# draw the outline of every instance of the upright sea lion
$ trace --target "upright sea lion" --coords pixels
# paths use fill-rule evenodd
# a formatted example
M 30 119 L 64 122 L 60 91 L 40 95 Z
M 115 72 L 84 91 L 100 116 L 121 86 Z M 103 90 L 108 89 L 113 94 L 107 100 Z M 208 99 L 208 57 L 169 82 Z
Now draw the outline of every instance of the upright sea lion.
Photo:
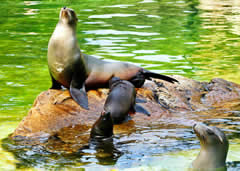
M 192 166 L 193 170 L 226 170 L 226 166 L 225 164 L 229 145 L 228 140 L 224 133 L 218 128 L 217 127 L 209 126 L 206 125 L 201 123 L 198 123 L 193 126 L 194 131 L 199 139 L 201 147 L 200 152 L 195 160 L 193 161 Z
M 60 14 L 59 21 L 50 39 L 48 47 L 48 64 L 50 73 L 52 80 L 52 89 L 60 89 L 62 85 L 70 89 L 71 95 L 76 102 L 86 109 L 88 109 L 88 105 L 87 96 L 85 90 L 85 85 L 87 89 L 90 89 L 108 87 L 108 81 L 113 77 L 118 77 L 123 80 L 129 80 L 136 88 L 141 87 L 144 83 L 145 79 L 150 79 L 150 77 L 162 79 L 172 83 L 179 82 L 173 78 L 159 74 L 151 72 L 135 65 L 127 63 L 121 62 L 109 62 L 103 61 L 92 56 L 81 53 L 80 49 L 78 45 L 76 35 L 77 17 L 75 12 L 71 9 L 65 7 L 61 9 Z
M 61 85 L 67 88 L 70 88 L 71 95 L 76 102 L 81 106 L 86 109 L 88 109 L 88 102 L 84 84 L 87 77 L 87 73 L 84 60 L 81 52 L 77 42 L 76 33 L 76 28 L 78 19 L 76 14 L 72 9 L 64 7 L 60 12 L 59 21 L 50 39 L 48 46 L 48 64 L 50 73 L 52 80 L 52 87 L 50 88 L 57 89 L 61 89 Z
M 145 114 L 150 115 L 144 108 L 139 105 L 136 104 L 136 91 L 134 85 L 128 81 L 119 79 L 118 77 L 113 77 L 109 82 L 110 91 L 104 105 L 104 112 L 109 113 L 110 113 L 114 124 L 120 124 L 128 120 L 130 116 L 129 113 L 133 114 L 137 111 Z

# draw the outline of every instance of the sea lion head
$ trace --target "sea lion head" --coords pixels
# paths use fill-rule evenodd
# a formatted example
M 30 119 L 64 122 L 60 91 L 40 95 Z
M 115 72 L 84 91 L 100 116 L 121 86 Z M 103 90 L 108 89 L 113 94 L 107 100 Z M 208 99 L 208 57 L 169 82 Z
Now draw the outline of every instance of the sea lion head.
M 112 77 L 109 81 L 109 88 L 113 87 L 112 86 L 122 80 L 118 77 Z
M 110 112 L 106 112 L 104 110 L 101 114 L 101 115 L 97 121 L 96 121 L 92 127 L 90 136 L 92 140 L 93 139 L 102 139 L 111 138 L 113 135 L 113 123 Z
M 59 21 L 64 24 L 75 25 L 77 24 L 78 19 L 76 14 L 73 9 L 65 7 L 64 7 L 62 8 L 61 8 L 59 17 Z
M 193 129 L 198 138 L 199 138 L 200 142 L 201 149 L 199 154 L 195 161 L 193 163 L 193 167 L 196 168 L 201 168 L 205 169 L 216 168 L 225 167 L 225 163 L 227 155 L 229 145 L 228 140 L 224 133 L 218 128 L 213 126 L 208 126 L 202 123 L 198 123 L 193 125 Z

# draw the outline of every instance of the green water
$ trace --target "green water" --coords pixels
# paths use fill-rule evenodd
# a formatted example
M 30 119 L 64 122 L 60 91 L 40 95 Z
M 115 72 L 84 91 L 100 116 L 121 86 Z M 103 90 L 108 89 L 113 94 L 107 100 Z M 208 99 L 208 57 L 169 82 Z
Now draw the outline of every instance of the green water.
M 1 0 L 0 11 L 0 98 L 0 138 L 2 139 L 14 131 L 20 121 L 27 113 L 37 95 L 50 87 L 50 81 L 46 59 L 48 41 L 58 20 L 59 11 L 61 7 L 66 6 L 73 8 L 78 15 L 79 20 L 78 27 L 78 41 L 83 52 L 108 60 L 117 60 L 131 62 L 158 73 L 182 75 L 193 79 L 208 81 L 213 78 L 218 77 L 240 83 L 239 61 L 240 57 L 240 2 L 232 0 L 214 0 L 210 1 L 206 0 L 91 0 L 80 1 L 76 0 L 49 0 L 37 1 Z M 180 141 L 172 142 L 172 146 L 178 145 L 180 147 L 172 150 L 164 149 L 161 145 L 155 146 L 149 142 L 149 146 L 142 144 L 134 144 L 135 150 L 132 144 L 125 144 L 127 150 L 125 154 L 119 158 L 115 165 L 98 163 L 94 158 L 87 164 L 73 164 L 72 168 L 137 168 L 141 166 L 146 169 L 164 169 L 175 170 L 177 166 L 180 170 L 190 164 L 192 159 L 197 153 L 193 149 L 199 148 L 198 142 L 191 132 L 189 127 L 182 134 L 191 139 Z M 236 121 L 233 129 L 226 130 L 229 135 L 234 134 L 230 139 L 231 145 L 228 161 L 240 161 L 240 143 L 239 139 L 240 123 Z M 18 162 L 11 153 L 0 148 L 0 169 L 15 169 Z M 56 162 L 48 162 L 47 166 L 34 164 L 29 168 L 43 168 L 51 165 L 62 166 Z M 162 136 L 161 129 L 141 133 L 146 136 L 150 133 L 157 139 L 157 130 Z M 147 156 L 142 156 L 146 150 L 150 151 Z M 173 137 L 177 137 L 179 132 L 175 130 Z M 163 146 L 170 143 L 162 141 Z M 171 163 L 177 164 L 172 167 Z M 135 151 L 139 152 L 133 156 Z M 146 147 L 143 151 L 142 147 Z

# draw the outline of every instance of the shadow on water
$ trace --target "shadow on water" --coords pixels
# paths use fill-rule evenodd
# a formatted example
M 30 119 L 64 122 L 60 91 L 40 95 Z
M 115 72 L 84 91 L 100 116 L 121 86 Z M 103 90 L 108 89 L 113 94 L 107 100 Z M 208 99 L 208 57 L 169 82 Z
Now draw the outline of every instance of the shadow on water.
M 46 61 L 47 47 L 48 41 L 57 22 L 59 11 L 62 6 L 68 6 L 77 12 L 79 20 L 77 33 L 79 43 L 83 52 L 110 61 L 127 61 L 159 73 L 168 74 L 177 74 L 199 80 L 208 80 L 215 77 L 220 77 L 240 84 L 239 64 L 240 4 L 234 0 L 222 1 L 214 0 L 210 2 L 209 0 L 132 0 L 118 1 L 106 0 L 87 0 L 83 1 L 73 0 L 59 0 L 28 1 L 16 0 L 12 1 L 2 0 L 0 8 L 1 12 L 0 21 L 0 90 L 2 95 L 0 99 L 0 125 L 1 145 L 3 150 L 11 152 L 17 160 L 16 168 L 51 168 L 55 169 L 68 168 L 121 168 L 137 168 L 143 166 L 147 168 L 157 168 L 171 170 L 180 170 L 188 167 L 192 160 L 197 154 L 199 150 L 199 142 L 193 133 L 190 125 L 185 124 L 181 121 L 164 119 L 160 122 L 142 126 L 135 125 L 134 130 L 117 133 L 112 142 L 99 147 L 84 142 L 78 153 L 69 151 L 69 147 L 78 148 L 80 143 L 76 146 L 70 142 L 64 142 L 54 137 L 45 145 L 41 144 L 33 145 L 20 145 L 8 138 L 4 138 L 16 128 L 18 123 L 26 114 L 38 94 L 50 87 L 50 80 Z M 234 170 L 239 169 L 240 143 L 240 108 L 238 106 L 228 111 L 211 111 L 199 112 L 194 116 L 194 120 L 217 126 L 224 130 L 230 140 L 230 150 L 228 160 L 228 168 Z M 190 119 L 191 113 L 180 114 L 186 120 Z M 9 157 L 9 154 L 3 153 L 3 157 Z

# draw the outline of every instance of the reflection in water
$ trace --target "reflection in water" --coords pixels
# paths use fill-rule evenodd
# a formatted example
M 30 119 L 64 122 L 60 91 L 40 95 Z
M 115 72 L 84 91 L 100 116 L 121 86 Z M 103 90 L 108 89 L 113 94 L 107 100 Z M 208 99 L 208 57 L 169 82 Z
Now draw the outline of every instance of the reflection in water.
M 116 164 L 117 161 L 120 156 L 121 158 L 122 152 L 115 148 L 115 146 L 112 138 L 107 138 L 109 139 L 99 140 L 91 140 L 89 144 L 89 148 L 96 150 L 95 155 L 98 160 L 99 164 L 104 165 L 112 165 Z M 84 151 L 83 149 L 82 151 Z
M 238 1 L 234 0 L 223 1 L 219 0 L 185 0 L 181 1 L 169 0 L 164 1 L 152 0 L 134 0 L 125 2 L 100 0 L 93 2 L 89 0 L 80 3 L 75 0 L 68 0 L 54 1 L 50 0 L 36 1 L 3 1 L 0 7 L 1 13 L 0 26 L 0 80 L 1 84 L 0 88 L 2 96 L 0 98 L 0 137 L 4 138 L 15 129 L 18 123 L 26 114 L 38 94 L 51 86 L 46 62 L 47 46 L 51 34 L 58 20 L 58 13 L 61 6 L 68 6 L 76 10 L 79 20 L 77 33 L 80 47 L 84 52 L 109 61 L 115 61 L 119 60 L 134 63 L 150 70 L 165 74 L 180 74 L 198 80 L 209 80 L 215 77 L 220 77 L 232 81 L 240 83 L 239 67 L 239 33 L 239 22 L 240 6 Z M 180 119 L 169 121 L 165 119 L 156 123 L 141 127 L 134 127 L 134 131 L 119 132 L 114 138 L 114 143 L 106 145 L 115 156 L 115 148 L 122 153 L 113 160 L 98 159 L 98 150 L 94 147 L 86 148 L 78 156 L 66 154 L 60 152 L 50 153 L 38 146 L 31 147 L 15 145 L 7 139 L 2 140 L 2 147 L 13 153 L 18 161 L 17 168 L 27 167 L 46 168 L 103 168 L 125 168 L 145 166 L 149 168 L 159 168 L 174 170 L 186 168 L 197 154 L 199 146 L 198 142 L 191 129 L 191 122 L 180 122 L 183 116 L 179 116 Z M 190 119 L 203 121 L 222 128 L 230 139 L 230 150 L 228 160 L 228 169 L 239 169 L 239 135 L 240 131 L 239 114 L 239 105 L 227 112 L 217 111 L 208 111 L 197 113 L 195 117 L 191 118 L 191 114 L 183 114 L 186 121 Z M 0 149 L 0 156 L 11 158 L 9 154 Z M 13 168 L 15 160 L 11 159 Z M 5 164 L 0 162 L 0 167 Z
M 39 168 L 46 168 L 50 169 L 51 168 L 57 169 L 63 167 L 61 166 L 67 167 L 74 166 L 75 168 L 79 166 L 86 165 L 90 163 L 97 163 L 101 165 L 114 165 L 122 154 L 123 153 L 116 149 L 112 139 L 105 140 L 100 142 L 101 141 L 92 141 L 87 145 L 84 146 L 76 152 L 71 153 L 61 152 L 62 151 L 51 152 L 43 146 L 39 144 L 32 145 L 33 142 L 25 143 L 21 145 L 7 138 L 2 140 L 2 145 L 3 149 L 13 153 L 18 162 L 17 161 L 16 167 L 17 169 L 32 168 L 32 167 Z M 94 160 L 97 159 L 97 161 Z

